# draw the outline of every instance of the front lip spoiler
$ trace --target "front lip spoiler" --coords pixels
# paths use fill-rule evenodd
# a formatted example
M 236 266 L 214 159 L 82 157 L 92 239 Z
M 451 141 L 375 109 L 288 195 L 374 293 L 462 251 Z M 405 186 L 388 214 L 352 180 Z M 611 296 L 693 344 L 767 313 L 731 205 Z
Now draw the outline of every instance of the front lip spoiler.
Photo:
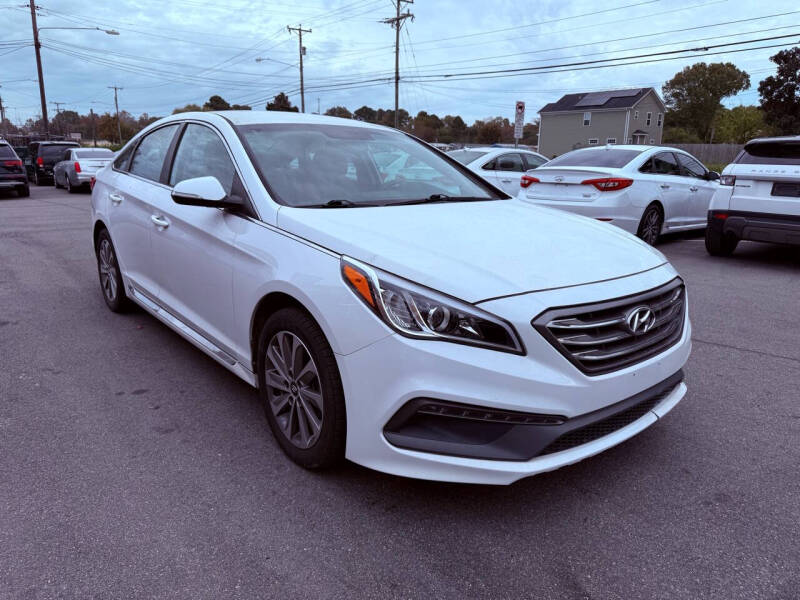
M 665 261 L 658 265 L 639 271 L 609 278 L 599 280 L 582 282 L 568 285 L 536 289 L 488 298 L 473 302 L 472 304 L 477 305 L 483 303 L 535 293 L 565 289 L 601 283 L 618 280 L 646 273 L 662 267 L 669 263 Z
M 577 447 L 601 438 L 637 421 L 650 412 L 684 380 L 684 372 L 680 370 L 661 382 L 620 402 L 566 420 L 560 424 L 507 424 L 472 420 L 467 423 L 463 419 L 456 422 L 437 416 L 418 417 L 416 410 L 419 405 L 437 401 L 416 399 L 409 401 L 388 421 L 382 433 L 387 442 L 395 447 L 419 452 L 476 459 L 524 462 L 542 456 Z M 593 426 L 608 428 L 593 438 L 590 432 L 584 432 L 585 441 L 581 437 L 581 431 Z M 606 423 L 615 418 L 620 422 L 615 429 Z M 625 415 L 632 417 L 625 423 Z M 475 406 L 475 410 L 480 411 L 482 407 Z M 570 444 L 570 439 L 579 443 Z

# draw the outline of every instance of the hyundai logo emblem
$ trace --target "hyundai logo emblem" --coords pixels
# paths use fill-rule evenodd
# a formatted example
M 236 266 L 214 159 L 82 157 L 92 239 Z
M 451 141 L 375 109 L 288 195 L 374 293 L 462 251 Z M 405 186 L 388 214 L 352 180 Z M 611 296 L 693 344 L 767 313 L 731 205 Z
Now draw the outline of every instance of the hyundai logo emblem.
M 629 311 L 626 317 L 626 323 L 629 329 L 634 335 L 638 335 L 646 333 L 654 327 L 656 320 L 655 314 L 649 306 L 640 306 Z

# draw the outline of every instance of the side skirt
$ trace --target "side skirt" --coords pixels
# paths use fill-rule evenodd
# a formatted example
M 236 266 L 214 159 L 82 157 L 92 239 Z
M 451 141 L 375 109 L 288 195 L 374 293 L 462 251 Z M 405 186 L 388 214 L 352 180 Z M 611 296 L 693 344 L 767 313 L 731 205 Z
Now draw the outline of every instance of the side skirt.
M 134 286 L 129 284 L 126 289 L 129 297 L 147 312 L 156 318 L 226 368 L 254 387 L 258 385 L 256 375 L 248 368 L 197 331 L 138 290 Z

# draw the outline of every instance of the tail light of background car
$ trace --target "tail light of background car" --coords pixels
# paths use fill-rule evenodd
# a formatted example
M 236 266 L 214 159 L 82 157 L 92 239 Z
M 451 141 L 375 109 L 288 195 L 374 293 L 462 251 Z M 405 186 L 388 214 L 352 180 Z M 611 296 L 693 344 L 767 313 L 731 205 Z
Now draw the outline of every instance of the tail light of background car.
M 43 167 L 44 161 L 43 162 L 43 157 L 38 157 L 36 161 L 38 166 Z
M 720 185 L 727 186 L 735 186 L 736 177 L 733 175 L 721 175 L 719 181 Z
M 20 160 L 7 160 L 2 163 L 6 167 L 21 167 L 22 165 L 22 161 Z
M 80 164 L 77 160 L 74 164 L 75 171 L 76 173 L 80 173 L 81 171 Z
M 96 180 L 94 176 L 92 176 L 90 180 L 90 188 L 92 191 L 95 185 L 96 181 Z
M 627 178 L 609 177 L 607 178 L 588 179 L 581 182 L 584 185 L 591 185 L 600 191 L 617 191 L 628 187 L 633 184 L 633 180 Z
M 526 175 L 523 175 L 520 181 L 521 188 L 526 188 L 535 183 L 540 183 L 540 180 L 538 178 Z

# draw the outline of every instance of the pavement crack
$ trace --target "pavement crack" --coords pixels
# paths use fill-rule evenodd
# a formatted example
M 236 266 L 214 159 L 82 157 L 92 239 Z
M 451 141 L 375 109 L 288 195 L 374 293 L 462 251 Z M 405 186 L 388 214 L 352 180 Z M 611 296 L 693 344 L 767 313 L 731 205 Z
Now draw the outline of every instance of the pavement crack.
M 743 352 L 753 353 L 764 356 L 786 360 L 800 364 L 800 359 L 784 355 L 772 353 L 760 350 L 744 348 L 738 346 L 705 340 L 692 337 L 692 341 L 694 342 L 716 346 L 736 350 Z

